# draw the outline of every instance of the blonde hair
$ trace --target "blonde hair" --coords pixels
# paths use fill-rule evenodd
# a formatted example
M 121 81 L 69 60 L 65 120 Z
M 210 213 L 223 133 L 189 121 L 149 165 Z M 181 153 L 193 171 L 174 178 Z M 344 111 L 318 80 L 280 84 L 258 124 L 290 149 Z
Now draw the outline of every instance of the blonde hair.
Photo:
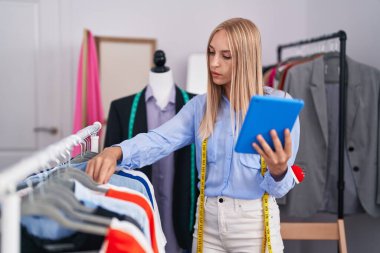
M 258 28 L 249 20 L 241 18 L 234 18 L 225 21 L 217 26 L 211 34 L 207 46 L 207 50 L 215 33 L 221 30 L 225 31 L 227 35 L 228 43 L 232 58 L 232 71 L 230 95 L 231 115 L 231 121 L 236 123 L 236 131 L 238 132 L 245 117 L 251 97 L 256 94 L 263 95 L 262 77 L 261 48 L 261 37 Z M 221 99 L 223 86 L 214 84 L 211 76 L 209 59 L 207 60 L 208 70 L 208 77 L 207 98 L 206 109 L 201 123 L 199 128 L 200 138 L 203 140 L 207 138 L 213 133 L 214 125 L 216 120 Z M 233 124 L 232 127 L 235 134 L 235 128 Z

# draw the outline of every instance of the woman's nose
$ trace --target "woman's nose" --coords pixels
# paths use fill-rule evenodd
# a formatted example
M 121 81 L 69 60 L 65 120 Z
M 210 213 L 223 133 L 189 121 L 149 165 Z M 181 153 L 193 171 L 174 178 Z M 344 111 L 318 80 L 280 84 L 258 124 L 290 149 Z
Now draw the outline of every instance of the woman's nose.
M 210 64 L 212 67 L 216 67 L 219 66 L 219 57 L 216 55 L 210 59 Z

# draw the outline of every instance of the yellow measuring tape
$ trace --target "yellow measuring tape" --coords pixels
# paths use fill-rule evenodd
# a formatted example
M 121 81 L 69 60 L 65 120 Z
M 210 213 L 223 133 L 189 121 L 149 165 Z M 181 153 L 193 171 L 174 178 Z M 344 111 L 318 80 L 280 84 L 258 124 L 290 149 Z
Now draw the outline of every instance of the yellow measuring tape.
M 268 248 L 268 253 L 272 253 L 272 249 L 271 244 L 269 220 L 270 219 L 269 214 L 269 193 L 265 192 L 262 198 L 263 207 L 264 219 L 264 234 L 262 248 L 262 253 L 265 253 L 266 247 Z M 261 164 L 261 174 L 263 177 L 265 173 L 267 169 L 267 168 L 265 160 L 261 157 L 260 156 Z
M 197 253 L 202 253 L 203 251 L 203 238 L 204 218 L 204 208 L 205 188 L 205 182 L 206 168 L 207 148 L 207 140 L 209 139 L 205 139 L 202 143 L 201 165 L 201 173 L 200 192 L 199 197 L 200 199 L 199 203 L 198 222 L 198 228 L 197 249 Z
M 202 142 L 201 165 L 201 173 L 199 202 L 198 213 L 198 228 L 197 249 L 197 253 L 203 253 L 203 240 L 204 218 L 204 214 L 205 182 L 206 170 L 207 148 L 207 138 Z M 262 253 L 265 253 L 266 248 L 268 248 L 268 252 L 272 253 L 271 241 L 270 238 L 269 215 L 269 195 L 265 192 L 262 198 L 263 205 L 264 219 L 264 235 L 263 240 Z M 266 168 L 266 164 L 263 158 L 261 158 L 261 174 L 263 177 L 267 169 Z

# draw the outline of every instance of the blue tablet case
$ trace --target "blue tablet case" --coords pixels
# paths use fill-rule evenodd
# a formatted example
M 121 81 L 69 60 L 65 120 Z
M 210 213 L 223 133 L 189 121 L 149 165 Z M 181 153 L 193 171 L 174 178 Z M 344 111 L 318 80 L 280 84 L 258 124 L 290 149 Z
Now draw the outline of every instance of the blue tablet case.
M 284 145 L 284 130 L 287 128 L 292 129 L 299 114 L 304 105 L 303 100 L 298 99 L 282 98 L 267 96 L 252 96 L 247 113 L 240 132 L 238 138 L 235 148 L 235 151 L 241 153 L 247 153 L 258 154 L 251 144 L 254 142 L 258 143 L 256 138 L 258 134 L 261 134 L 269 145 L 274 149 L 273 141 L 270 135 L 270 130 L 275 129 L 283 145 Z

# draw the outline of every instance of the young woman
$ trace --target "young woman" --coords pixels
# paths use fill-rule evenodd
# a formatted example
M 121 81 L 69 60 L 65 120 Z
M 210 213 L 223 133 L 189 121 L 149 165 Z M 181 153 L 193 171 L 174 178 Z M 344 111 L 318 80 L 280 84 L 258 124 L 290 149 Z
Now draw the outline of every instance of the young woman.
M 270 247 L 272 252 L 283 252 L 283 245 L 280 233 L 279 209 L 274 198 L 283 197 L 294 185 L 294 181 L 289 170 L 294 161 L 298 149 L 299 135 L 299 122 L 297 121 L 292 131 L 285 130 L 285 142 L 283 146 L 274 129 L 271 134 L 276 150 L 271 149 L 264 139 L 259 135 L 256 143 L 252 144 L 260 155 L 234 153 L 234 146 L 252 96 L 257 94 L 281 97 L 290 96 L 282 92 L 262 86 L 261 41 L 259 30 L 250 20 L 235 18 L 226 21 L 217 26 L 210 36 L 207 49 L 208 59 L 208 89 L 207 94 L 197 96 L 190 100 L 174 118 L 160 127 L 145 134 L 140 134 L 113 147 L 106 149 L 87 164 L 87 173 L 100 183 L 106 183 L 114 172 L 118 160 L 120 166 L 133 169 L 150 164 L 184 146 L 195 142 L 198 173 L 201 176 L 202 143 L 206 139 L 206 172 L 205 185 L 203 237 L 201 245 L 204 252 L 261 252 L 265 238 L 263 203 L 262 198 L 265 193 L 269 194 L 268 202 L 269 220 Z M 194 229 L 193 252 L 197 251 L 198 226 L 199 214 Z M 265 174 L 261 174 L 261 157 L 266 163 Z

